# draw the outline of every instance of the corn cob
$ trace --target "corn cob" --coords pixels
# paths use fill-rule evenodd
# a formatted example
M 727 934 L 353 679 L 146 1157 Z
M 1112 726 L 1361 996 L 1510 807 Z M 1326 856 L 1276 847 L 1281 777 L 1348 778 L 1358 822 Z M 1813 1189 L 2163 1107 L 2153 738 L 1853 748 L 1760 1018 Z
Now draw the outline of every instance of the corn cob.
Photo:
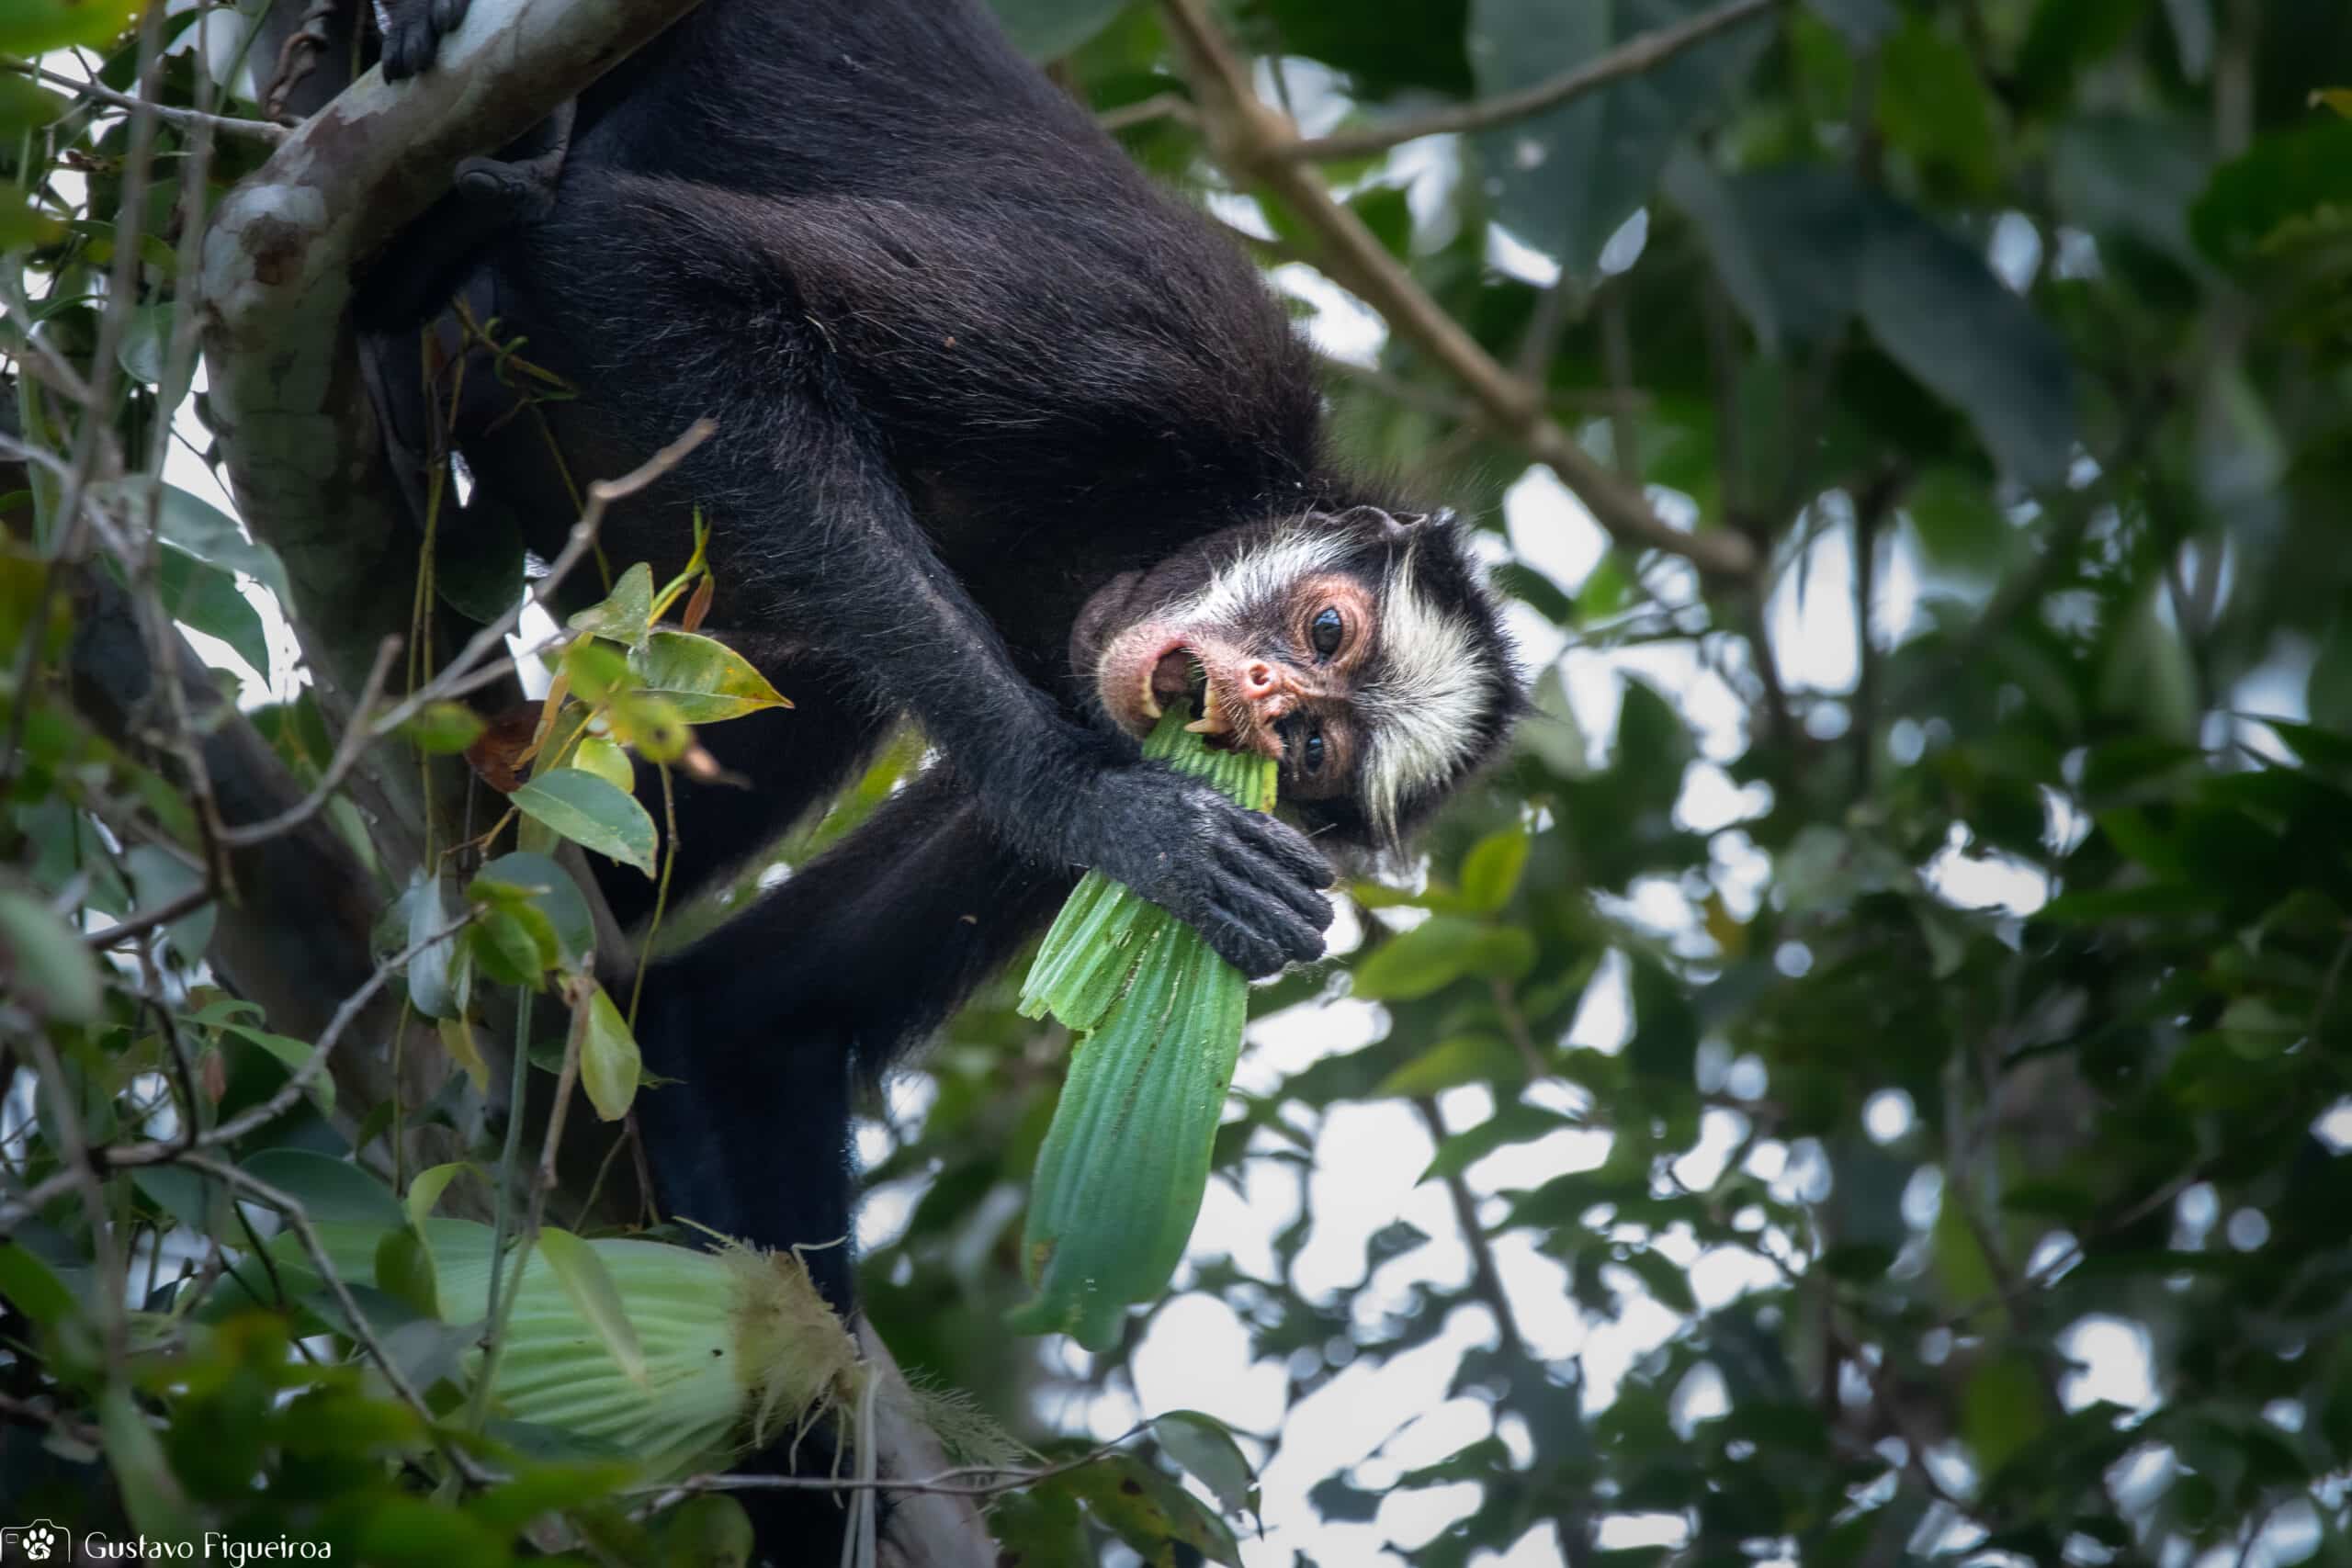
M 1114 1343 L 1127 1305 L 1159 1294 L 1180 1260 L 1205 1190 L 1209 1160 L 1246 1019 L 1248 982 L 1188 926 L 1101 874 L 1090 872 L 1065 904 L 1025 981 L 1020 1009 L 1033 1019 L 1050 1011 L 1077 1033 L 1069 1073 L 1035 1169 L 1023 1252 L 1024 1270 L 1036 1296 L 1012 1314 L 1012 1325 L 1029 1332 L 1067 1331 L 1091 1350 Z M 1165 715 L 1145 745 L 1145 755 L 1201 776 L 1253 810 L 1271 809 L 1277 784 L 1275 762 L 1256 753 L 1214 750 L 1184 728 L 1188 713 L 1181 704 Z

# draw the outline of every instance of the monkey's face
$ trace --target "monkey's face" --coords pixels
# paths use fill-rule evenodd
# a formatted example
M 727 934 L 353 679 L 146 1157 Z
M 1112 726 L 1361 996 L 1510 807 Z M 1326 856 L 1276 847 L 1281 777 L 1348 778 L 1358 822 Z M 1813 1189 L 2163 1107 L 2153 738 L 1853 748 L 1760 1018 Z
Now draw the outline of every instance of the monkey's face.
M 1517 682 L 1493 617 L 1449 524 L 1362 508 L 1227 530 L 1151 569 L 1117 579 L 1091 600 L 1073 631 L 1072 653 L 1109 721 L 1137 737 L 1148 732 L 1170 704 L 1188 698 L 1197 716 L 1190 726 L 1217 745 L 1252 750 L 1278 760 L 1283 797 L 1344 836 L 1385 842 L 1495 746 L 1517 703 Z
M 1147 734 L 1170 703 L 1189 699 L 1198 716 L 1187 727 L 1210 738 L 1210 744 L 1258 751 L 1280 762 L 1285 795 L 1304 800 L 1344 794 L 1364 748 L 1352 701 L 1379 637 L 1378 598 L 1371 586 L 1344 570 L 1306 571 L 1271 587 L 1262 603 L 1220 605 L 1208 594 L 1159 609 L 1120 631 L 1102 650 L 1094 675 L 1104 712 L 1131 734 Z

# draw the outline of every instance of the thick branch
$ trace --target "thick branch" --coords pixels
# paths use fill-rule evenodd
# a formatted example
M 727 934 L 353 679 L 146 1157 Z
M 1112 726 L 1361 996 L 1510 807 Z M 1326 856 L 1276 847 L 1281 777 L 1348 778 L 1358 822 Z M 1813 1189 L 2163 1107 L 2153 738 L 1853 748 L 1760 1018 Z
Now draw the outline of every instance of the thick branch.
M 1659 518 L 1643 493 L 1596 461 L 1546 413 L 1538 388 L 1512 375 L 1433 300 L 1353 211 L 1334 199 L 1318 172 L 1293 154 L 1300 140 L 1293 122 L 1258 99 L 1245 62 L 1235 55 L 1209 16 L 1205 0 L 1164 0 L 1170 28 L 1191 62 L 1191 77 L 1213 149 L 1221 163 L 1240 177 L 1261 180 L 1284 200 L 1322 243 L 1321 263 L 1333 277 L 1374 308 L 1394 330 L 1421 346 L 1460 380 L 1496 432 L 1551 468 L 1620 545 L 1680 555 L 1711 574 L 1739 576 L 1751 570 L 1757 555 L 1747 539 L 1730 531 L 1688 534 Z
M 407 629 L 415 549 L 361 378 L 345 314 L 354 271 L 446 188 L 460 158 L 492 151 L 528 128 L 686 11 L 692 0 L 476 0 L 464 28 L 444 43 L 436 68 L 408 83 L 389 85 L 372 70 L 321 109 L 222 203 L 205 239 L 199 281 L 209 404 L 243 520 L 284 558 L 297 599 L 291 612 L 314 672 L 345 712 L 382 638 Z
M 1366 156 L 1428 135 L 1479 130 L 1529 118 L 1628 77 L 1644 73 L 1724 30 L 1770 9 L 1778 0 L 1730 0 L 1724 5 L 1672 26 L 1640 34 L 1554 78 L 1522 89 L 1412 118 L 1294 141 L 1285 151 L 1289 158 L 1307 160 Z

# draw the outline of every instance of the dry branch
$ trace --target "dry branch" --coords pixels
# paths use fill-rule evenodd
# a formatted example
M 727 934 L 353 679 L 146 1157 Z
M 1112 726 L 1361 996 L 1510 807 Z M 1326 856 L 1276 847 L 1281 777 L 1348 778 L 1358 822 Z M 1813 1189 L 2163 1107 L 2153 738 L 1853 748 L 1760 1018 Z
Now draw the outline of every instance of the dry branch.
M 435 70 L 394 85 L 371 70 L 309 119 L 220 206 L 206 237 L 199 279 L 211 410 L 242 519 L 283 558 L 298 601 L 288 607 L 333 713 L 345 716 L 383 637 L 408 628 L 416 541 L 384 460 L 383 444 L 359 372 L 346 311 L 355 271 L 447 188 L 459 159 L 492 151 L 528 128 L 690 8 L 690 0 L 476 0 L 464 28 L 445 42 Z
M 1410 118 L 1295 141 L 1284 152 L 1293 159 L 1310 160 L 1367 156 L 1425 136 L 1490 129 L 1545 112 L 1618 81 L 1647 72 L 1716 34 L 1770 9 L 1780 0 L 1731 0 L 1726 4 L 1677 24 L 1640 34 L 1552 79 L 1519 90 Z
M 1215 156 L 1238 179 L 1261 181 L 1281 197 L 1323 243 L 1318 262 L 1339 282 L 1370 304 L 1396 332 L 1421 346 L 1461 381 L 1492 429 L 1551 468 L 1620 545 L 1672 553 L 1717 576 L 1741 576 L 1753 570 L 1758 557 L 1747 538 L 1731 531 L 1685 532 L 1661 519 L 1644 494 L 1589 455 L 1566 430 L 1548 417 L 1539 388 L 1511 374 L 1437 304 L 1353 211 L 1335 199 L 1318 172 L 1295 153 L 1301 140 L 1293 122 L 1257 97 L 1246 63 L 1235 53 L 1209 14 L 1205 0 L 1163 0 L 1171 32 L 1189 63 L 1191 81 Z

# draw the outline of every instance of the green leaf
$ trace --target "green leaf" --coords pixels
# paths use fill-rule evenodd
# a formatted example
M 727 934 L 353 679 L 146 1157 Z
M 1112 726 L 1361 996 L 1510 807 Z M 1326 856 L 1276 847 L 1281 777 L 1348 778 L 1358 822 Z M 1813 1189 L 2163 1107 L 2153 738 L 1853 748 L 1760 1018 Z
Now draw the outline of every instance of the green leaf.
M 586 736 L 580 740 L 568 764 L 597 776 L 623 792 L 633 792 L 635 785 L 635 770 L 626 750 L 614 741 L 598 736 Z
M 429 704 L 401 728 L 402 736 L 420 750 L 428 754 L 454 754 L 462 752 L 483 734 L 487 725 L 469 706 L 455 701 L 441 701 Z
M 594 1247 L 575 1235 L 560 1229 L 544 1227 L 537 1237 L 537 1248 L 567 1296 L 631 1382 L 650 1390 L 643 1349 L 611 1274 Z
M 1328 0 L 1263 0 L 1263 11 L 1286 53 L 1309 57 L 1350 76 L 1351 93 L 1365 99 L 1382 99 L 1410 88 L 1459 98 L 1472 90 L 1472 72 L 1464 49 L 1468 0 L 1354 0 L 1336 6 Z
M 316 1055 L 316 1046 L 309 1043 L 235 1021 L 223 1021 L 219 1026 L 222 1031 L 259 1048 L 284 1066 L 290 1076 Z M 331 1074 L 322 1073 L 308 1087 L 307 1095 L 322 1115 L 332 1115 L 335 1100 L 334 1088 Z
M 1842 32 L 1849 42 L 1860 48 L 1872 45 L 1894 29 L 1902 19 L 1892 0 L 1807 0 L 1811 10 Z
M 1548 1108 L 1515 1101 L 1502 1103 L 1486 1122 L 1450 1135 L 1442 1143 L 1420 1179 L 1426 1181 L 1458 1174 L 1499 1148 L 1535 1141 L 1582 1124 L 1573 1117 Z
M 1473 1033 L 1455 1036 L 1420 1054 L 1386 1076 L 1373 1091 L 1379 1098 L 1405 1098 L 1434 1095 L 1445 1089 L 1470 1083 L 1521 1084 L 1528 1076 L 1528 1066 L 1508 1043 L 1493 1035 Z
M 170 484 L 163 484 L 156 513 L 157 533 L 164 542 L 210 566 L 251 577 L 276 596 L 280 605 L 291 610 L 293 599 L 282 562 L 270 546 L 249 539 L 233 519 L 192 493 Z M 126 478 L 92 488 L 130 516 L 144 517 L 148 499 L 144 481 Z
M 650 565 L 640 561 L 625 571 L 605 601 L 571 615 L 566 624 L 571 629 L 587 635 L 605 637 L 634 649 L 644 644 L 652 610 L 653 588 Z
M 2189 230 L 2206 254 L 2229 265 L 2245 260 L 2290 220 L 2313 215 L 2324 208 L 2352 205 L 2352 120 L 2321 118 L 2261 138 L 2248 151 L 2218 169 L 2189 213 Z
M 413 1228 L 386 1230 L 376 1244 L 373 1276 L 375 1287 L 405 1304 L 421 1316 L 431 1317 L 439 1312 L 434 1258 L 421 1235 Z
M 1516 978 L 1533 963 L 1533 938 L 1518 928 L 1492 926 L 1457 915 L 1437 914 L 1383 944 L 1356 964 L 1351 976 L 1351 994 L 1367 1000 L 1401 1001 L 1425 997 L 1466 975 Z
M 111 42 L 126 29 L 139 10 L 139 0 L 0 0 L 0 53 L 28 58 L 77 46 L 100 46 Z
M 94 1023 L 103 1015 L 104 987 L 99 964 L 76 933 L 41 903 L 13 887 L 0 886 L 0 976 L 5 976 L 7 991 L 29 1005 L 35 1012 L 72 1022 Z
M 157 587 L 161 605 L 175 621 L 222 641 L 258 675 L 266 678 L 272 670 L 266 626 L 257 609 L 238 587 L 233 573 L 207 563 L 177 548 L 166 546 L 159 552 Z
M 651 817 L 636 799 L 600 777 L 575 768 L 560 768 L 527 782 L 509 797 L 517 808 L 560 836 L 652 876 L 658 836 Z
M 653 633 L 644 649 L 631 656 L 630 666 L 641 692 L 666 699 L 688 725 L 718 722 L 768 708 L 791 705 L 747 660 L 715 639 L 696 634 L 661 629 Z
M 515 897 L 526 897 L 547 919 L 558 944 L 560 959 L 568 967 L 580 968 L 594 952 L 595 935 L 593 917 L 577 886 L 558 863 L 545 855 L 518 851 L 485 863 L 474 883 L 468 886 L 468 898 L 481 902 L 494 902 Z
M 2021 1352 L 1993 1357 L 1975 1368 L 1962 1391 L 1962 1430 L 1986 1476 L 1992 1475 L 2045 1429 L 2050 1414 L 2041 1381 L 2031 1359 Z
M 1906 153 L 1926 168 L 1948 170 L 1968 191 L 1983 193 L 1996 187 L 2000 172 L 1992 107 L 1981 75 L 1964 46 L 1926 17 L 1915 16 L 1887 41 L 1881 54 L 1877 106 L 1888 145 Z
M 161 383 L 164 370 L 176 308 L 171 301 L 138 305 L 130 310 L 117 353 L 118 362 L 130 378 L 153 388 Z
M 1524 827 L 1516 825 L 1484 837 L 1466 852 L 1460 870 L 1460 893 L 1464 905 L 1474 912 L 1495 912 L 1508 904 L 1518 886 L 1532 848 L 1532 839 Z
M 555 965 L 560 956 L 553 928 L 543 914 L 526 903 L 484 910 L 468 931 L 467 939 L 479 969 L 492 980 L 506 985 L 540 988 L 546 971 Z
M 1130 1456 L 1119 1454 L 1082 1466 L 1069 1473 L 1067 1484 L 1083 1499 L 1095 1518 L 1150 1564 L 1180 1561 L 1168 1550 L 1171 1544 L 1186 1545 L 1214 1562 L 1239 1568 L 1238 1548 L 1220 1519 L 1208 1513 L 1192 1495 L 1157 1472 Z
M 2083 116 L 2059 128 L 2051 150 L 2052 197 L 2067 218 L 2096 236 L 2130 236 L 2186 265 L 2199 260 L 2188 225 L 2188 209 L 2207 185 L 2211 167 L 2201 128 L 2141 114 L 2103 113 Z
M 402 1204 L 410 1224 L 420 1231 L 447 1189 L 457 1177 L 474 1168 L 467 1162 L 456 1161 L 435 1166 L 417 1173 L 411 1180 Z
M 2352 616 L 2339 615 L 2329 623 L 2307 677 L 2305 704 L 2312 724 L 2325 731 L 2352 734 Z
M 1964 412 L 2003 469 L 2028 485 L 2050 485 L 2063 479 L 2073 450 L 2075 425 L 2072 368 L 2064 344 L 2024 301 L 2000 283 L 1976 252 L 1907 207 L 1885 198 L 1877 204 L 1860 280 L 1860 310 L 1881 347 L 1916 378 Z
M 580 1080 L 601 1119 L 614 1122 L 627 1113 L 641 1081 L 641 1056 L 628 1022 L 601 985 L 594 985 L 580 1006 L 585 1008 L 581 1046 Z
M 470 998 L 471 952 L 459 938 L 461 911 L 450 902 L 444 882 L 418 871 L 401 902 L 407 947 L 419 949 L 409 962 L 406 978 L 411 1002 L 425 1017 L 442 1019 L 461 1017 Z
M 279 1190 L 300 1204 L 311 1222 L 346 1224 L 378 1230 L 399 1228 L 405 1223 L 401 1209 L 388 1187 L 350 1161 L 305 1149 L 287 1147 L 262 1150 L 240 1164 L 247 1175 Z
M 990 0 L 991 7 L 1017 49 L 1033 61 L 1044 62 L 1060 59 L 1092 39 L 1123 9 L 1129 0 Z
M 1973 472 L 1944 466 L 1921 476 L 1905 495 L 1902 511 L 1918 542 L 1924 558 L 1939 570 L 1985 582 L 1996 581 L 2019 552 L 2020 535 L 1999 508 L 1988 485 Z
M 1485 186 L 1500 221 L 1524 242 L 1553 255 L 1573 276 L 1590 276 L 1608 240 L 1648 198 L 1678 140 L 1744 75 L 1773 32 L 1770 19 L 1759 16 L 1690 48 L 1654 68 L 1473 140 Z M 1468 47 L 1481 97 L 1491 97 L 1544 83 L 1638 34 L 1683 21 L 1711 7 L 1712 0 L 1620 0 L 1614 5 L 1561 5 L 1558 0 L 1472 0 Z
M 77 1311 L 74 1296 L 46 1261 L 20 1243 L 0 1240 L 0 1293 L 25 1319 L 40 1326 L 55 1326 Z
M 1225 1424 L 1209 1416 L 1192 1411 L 1173 1411 L 1152 1418 L 1153 1437 L 1171 1460 L 1204 1484 L 1227 1512 L 1238 1512 L 1249 1503 L 1255 1490 L 1255 1478 L 1248 1461 Z
M 141 908 L 155 908 L 196 892 L 203 884 L 203 874 L 156 844 L 133 845 L 123 856 Z M 203 962 L 212 937 L 218 911 L 216 904 L 209 901 L 198 905 L 164 926 L 165 942 L 182 964 L 192 967 Z
M 11 73 L 0 73 L 0 130 L 12 136 L 26 130 L 38 130 L 62 118 L 70 107 L 69 100 L 26 77 Z
M 660 1568 L 749 1568 L 756 1554 L 753 1527 L 741 1501 L 720 1494 L 688 1498 L 662 1520 Z
M 1678 153 L 1666 171 L 1663 189 L 1697 228 L 1725 290 L 1768 350 L 1776 353 L 1825 339 L 1852 317 L 1870 233 L 1871 206 L 1868 195 L 1848 171 L 1804 165 L 1764 170 L 1725 179 L 1695 152 Z
M 98 1425 L 107 1463 L 131 1524 L 141 1536 L 166 1542 L 194 1542 L 199 1532 L 199 1523 L 176 1476 L 173 1473 L 155 1428 L 151 1426 L 126 1383 L 116 1382 L 107 1385 L 98 1400 Z

